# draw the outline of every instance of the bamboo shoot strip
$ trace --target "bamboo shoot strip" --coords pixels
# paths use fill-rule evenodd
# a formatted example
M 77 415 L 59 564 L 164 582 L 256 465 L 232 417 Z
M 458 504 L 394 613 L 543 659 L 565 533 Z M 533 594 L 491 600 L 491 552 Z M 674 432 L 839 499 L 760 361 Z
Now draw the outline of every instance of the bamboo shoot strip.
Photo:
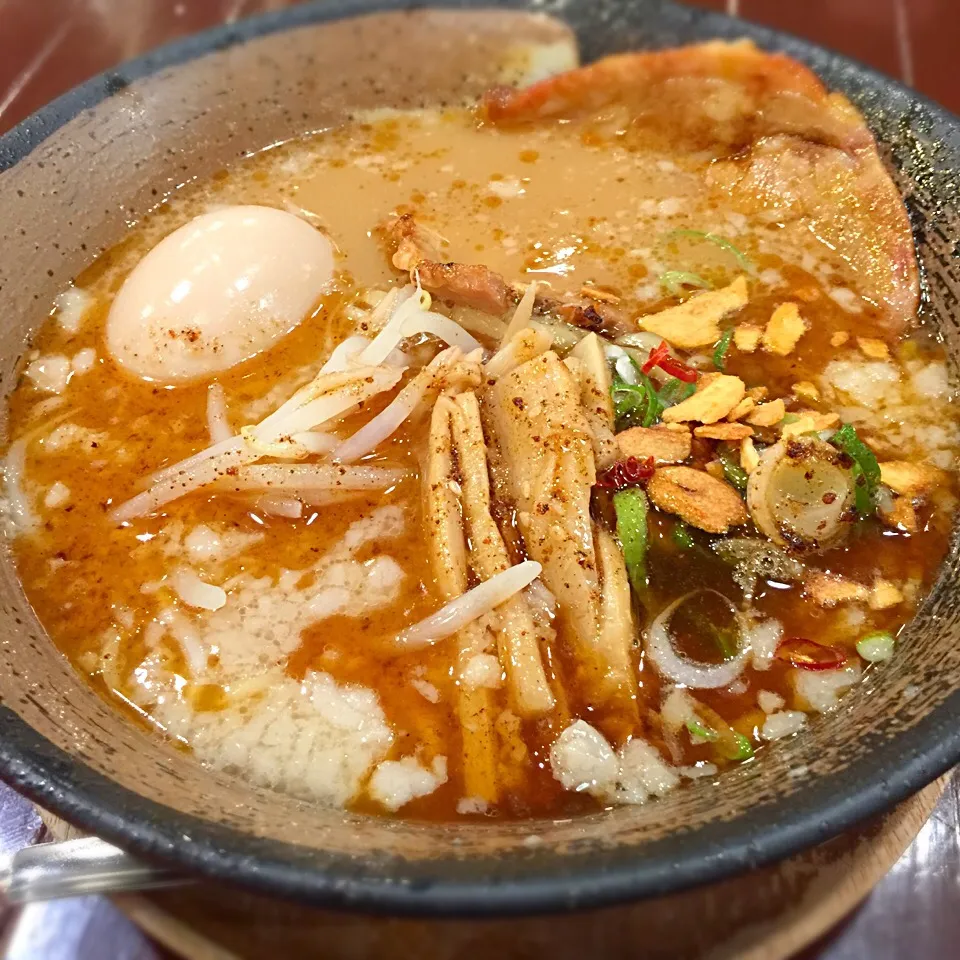
M 478 401 L 474 393 L 463 393 L 454 401 L 453 431 L 461 478 L 464 514 L 473 549 L 470 557 L 479 579 L 486 580 L 509 569 L 510 561 L 500 532 L 490 513 L 490 495 L 486 456 Z M 498 632 L 498 650 L 517 711 L 523 716 L 538 716 L 553 708 L 554 700 L 541 659 L 538 631 L 525 596 L 517 594 L 500 608 L 501 623 Z
M 636 693 L 636 681 L 631 656 L 634 638 L 637 634 L 633 616 L 631 590 L 624 559 L 616 540 L 610 532 L 598 525 L 595 528 L 595 541 L 602 588 L 600 616 L 599 651 L 609 668 L 609 675 L 626 695 L 631 696 Z
M 448 600 L 464 594 L 468 586 L 466 548 L 458 494 L 453 484 L 454 476 L 451 424 L 452 401 L 444 397 L 436 402 L 431 419 L 428 462 L 424 474 L 424 522 L 433 573 L 442 596 Z M 484 687 L 471 688 L 459 682 L 457 710 L 462 730 L 463 779 L 465 796 L 478 798 L 488 803 L 495 803 L 499 795 L 494 724 L 493 691 Z M 457 636 L 457 670 L 460 677 L 473 656 L 483 651 L 485 640 L 484 625 L 476 621 L 465 626 Z

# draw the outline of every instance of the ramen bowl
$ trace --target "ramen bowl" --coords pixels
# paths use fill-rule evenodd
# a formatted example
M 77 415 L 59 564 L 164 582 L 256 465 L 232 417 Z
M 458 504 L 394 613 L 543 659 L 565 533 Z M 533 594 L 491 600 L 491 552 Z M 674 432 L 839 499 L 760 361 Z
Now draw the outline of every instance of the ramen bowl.
M 756 760 L 723 773 L 713 790 L 696 783 L 647 806 L 618 808 L 574 819 L 448 824 L 383 819 L 329 810 L 202 766 L 194 757 L 133 724 L 94 694 L 47 637 L 21 591 L 11 557 L 5 554 L 0 572 L 0 776 L 31 799 L 63 818 L 142 857 L 198 876 L 316 905 L 422 915 L 496 915 L 563 910 L 665 894 L 767 863 L 828 838 L 918 790 L 960 759 L 960 605 L 955 594 L 959 547 L 955 536 L 936 585 L 899 642 L 898 657 L 882 671 L 871 671 L 837 710 Z M 911 215 L 923 280 L 922 315 L 939 330 L 953 368 L 959 355 L 956 252 L 960 121 L 892 81 L 810 44 L 731 19 L 660 2 L 578 2 L 551 5 L 556 22 L 511 3 L 492 11 L 466 2 L 407 12 L 401 3 L 340 0 L 301 6 L 188 38 L 104 74 L 50 104 L 0 140 L 0 317 L 0 374 L 7 394 L 14 386 L 25 347 L 54 296 L 101 250 L 120 240 L 128 226 L 179 185 L 214 172 L 248 153 L 332 124 L 352 108 L 400 107 L 477 96 L 479 69 L 521 33 L 542 44 L 561 43 L 572 29 L 585 61 L 613 52 L 746 36 L 807 63 L 831 88 L 844 92 L 865 114 Z

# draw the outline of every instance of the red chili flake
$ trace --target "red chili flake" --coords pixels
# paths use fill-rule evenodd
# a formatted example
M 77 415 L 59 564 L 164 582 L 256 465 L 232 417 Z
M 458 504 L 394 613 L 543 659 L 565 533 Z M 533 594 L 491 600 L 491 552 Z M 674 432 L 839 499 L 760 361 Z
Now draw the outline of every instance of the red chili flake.
M 662 341 L 659 345 L 651 351 L 646 362 L 642 365 L 641 369 L 644 374 L 649 374 L 655 367 L 659 367 L 672 376 L 686 383 L 696 382 L 698 375 L 696 370 L 670 355 L 667 341 Z
M 654 457 L 649 457 L 642 459 L 632 456 L 616 463 L 602 474 L 598 479 L 596 485 L 605 489 L 619 490 L 629 486 L 635 486 L 651 477 L 654 472 Z
M 847 658 L 844 652 L 836 648 L 801 637 L 793 637 L 784 640 L 778 646 L 776 655 L 778 659 L 788 662 L 795 667 L 815 671 L 836 669 L 842 666 Z

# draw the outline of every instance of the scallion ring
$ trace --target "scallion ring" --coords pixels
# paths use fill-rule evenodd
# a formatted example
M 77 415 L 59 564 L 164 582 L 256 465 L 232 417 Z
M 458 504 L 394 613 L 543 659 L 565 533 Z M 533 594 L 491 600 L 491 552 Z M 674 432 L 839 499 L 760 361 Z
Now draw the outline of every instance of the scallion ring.
M 713 689 L 727 686 L 739 677 L 745 667 L 750 654 L 750 647 L 741 624 L 739 649 L 735 656 L 718 664 L 708 664 L 696 663 L 677 653 L 669 627 L 671 618 L 677 609 L 692 597 L 701 593 L 719 593 L 711 590 L 695 590 L 674 601 L 659 614 L 649 627 L 646 638 L 647 653 L 657 670 L 664 676 L 691 689 Z M 740 624 L 740 615 L 733 603 L 721 594 L 718 594 L 728 606 Z

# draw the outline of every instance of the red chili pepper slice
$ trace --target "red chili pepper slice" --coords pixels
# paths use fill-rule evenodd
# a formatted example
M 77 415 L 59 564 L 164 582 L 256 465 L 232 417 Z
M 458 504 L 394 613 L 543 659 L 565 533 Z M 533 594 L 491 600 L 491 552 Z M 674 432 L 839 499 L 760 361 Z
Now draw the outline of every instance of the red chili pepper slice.
M 659 367 L 670 375 L 686 383 L 696 382 L 698 375 L 696 370 L 670 355 L 667 341 L 662 341 L 659 345 L 651 351 L 646 362 L 642 365 L 641 369 L 644 374 L 649 374 L 655 367 Z
M 641 369 L 644 374 L 649 374 L 655 367 L 660 366 L 665 358 L 669 358 L 669 348 L 666 341 L 661 341 L 659 345 L 651 351 L 646 362 L 642 365 Z
M 596 482 L 597 486 L 606 489 L 618 490 L 630 486 L 636 486 L 641 482 L 650 478 L 654 472 L 654 457 L 649 457 L 641 459 L 632 456 L 616 463 L 601 475 Z
M 682 381 L 688 383 L 693 383 L 697 381 L 699 375 L 697 371 L 688 365 L 672 357 L 669 356 L 660 361 L 659 365 L 665 372 Z
M 844 652 L 836 648 L 801 637 L 793 637 L 784 640 L 779 644 L 776 654 L 778 659 L 788 662 L 795 667 L 815 671 L 837 669 L 845 663 L 847 657 Z

